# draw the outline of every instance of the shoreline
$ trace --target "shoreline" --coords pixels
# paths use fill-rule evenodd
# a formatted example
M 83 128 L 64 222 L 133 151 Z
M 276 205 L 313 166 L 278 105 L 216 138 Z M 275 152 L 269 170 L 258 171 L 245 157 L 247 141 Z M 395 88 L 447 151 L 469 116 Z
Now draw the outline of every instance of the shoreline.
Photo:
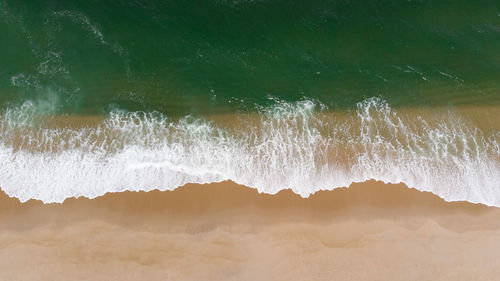
M 465 116 L 451 110 L 441 112 L 425 109 L 410 111 L 394 111 L 381 99 L 367 99 L 359 112 L 350 114 L 314 112 L 311 105 L 279 104 L 264 110 L 261 114 L 222 116 L 217 121 L 197 120 L 172 121 L 168 118 L 142 117 L 133 114 L 112 116 L 105 121 L 89 118 L 56 116 L 46 123 L 25 125 L 0 121 L 1 130 L 0 157 L 6 165 L 0 174 L 2 189 L 24 201 L 32 198 L 41 199 L 47 202 L 62 202 L 65 198 L 82 195 L 92 197 L 133 187 L 146 190 L 158 187 L 169 189 L 191 182 L 212 182 L 229 179 L 252 186 L 269 193 L 288 187 L 304 196 L 317 190 L 346 185 L 351 182 L 375 179 L 391 182 L 404 182 L 413 187 L 423 187 L 448 200 L 465 200 L 500 206 L 500 196 L 495 192 L 498 186 L 500 126 L 500 112 L 475 109 Z M 35 169 L 38 179 L 34 180 L 31 174 Z
M 433 280 L 438 276 L 443 280 L 491 280 L 500 273 L 494 261 L 500 256 L 500 209 L 466 202 L 447 202 L 431 193 L 409 188 L 402 184 L 385 184 L 374 180 L 328 191 L 319 191 L 305 199 L 289 190 L 284 190 L 274 195 L 259 193 L 254 189 L 227 182 L 208 184 L 190 184 L 171 191 L 131 192 L 110 193 L 93 199 L 71 198 L 62 203 L 44 204 L 33 199 L 24 203 L 1 192 L 0 199 L 0 280 L 44 280 L 70 276 L 75 280 L 252 280 L 261 279 L 286 280 L 311 277 L 315 280 Z

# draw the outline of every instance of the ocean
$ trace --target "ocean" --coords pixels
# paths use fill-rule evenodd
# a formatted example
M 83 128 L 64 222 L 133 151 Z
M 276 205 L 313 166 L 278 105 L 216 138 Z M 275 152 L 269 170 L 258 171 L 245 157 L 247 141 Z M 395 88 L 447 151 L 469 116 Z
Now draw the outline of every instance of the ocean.
M 70 197 L 94 198 L 108 193 L 130 190 L 172 190 L 189 183 L 209 183 L 230 180 L 272 195 L 287 188 L 305 198 L 320 190 L 329 190 L 372 179 L 389 183 L 402 183 L 422 191 L 429 191 L 448 201 L 466 201 L 500 207 L 500 29 L 500 4 L 496 1 L 301 1 L 244 0 L 192 1 L 145 0 L 123 1 L 16 1 L 0 0 L 0 188 L 9 195 L 24 201 L 38 199 L 46 203 L 61 202 Z

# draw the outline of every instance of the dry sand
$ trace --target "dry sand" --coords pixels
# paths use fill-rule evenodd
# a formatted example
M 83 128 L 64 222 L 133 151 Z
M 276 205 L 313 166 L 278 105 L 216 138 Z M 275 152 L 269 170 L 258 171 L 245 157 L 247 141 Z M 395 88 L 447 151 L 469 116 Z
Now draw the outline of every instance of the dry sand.
M 306 200 L 288 190 L 274 195 L 260 194 L 255 190 L 228 182 L 205 185 L 190 184 L 174 191 L 130 192 L 110 194 L 91 200 L 84 198 L 66 200 L 63 204 L 44 205 L 36 200 L 23 203 L 2 193 L 0 199 L 0 280 L 500 280 L 500 209 L 462 202 L 447 203 L 433 194 L 410 189 L 402 184 L 394 185 L 371 181 L 332 191 L 320 191 Z

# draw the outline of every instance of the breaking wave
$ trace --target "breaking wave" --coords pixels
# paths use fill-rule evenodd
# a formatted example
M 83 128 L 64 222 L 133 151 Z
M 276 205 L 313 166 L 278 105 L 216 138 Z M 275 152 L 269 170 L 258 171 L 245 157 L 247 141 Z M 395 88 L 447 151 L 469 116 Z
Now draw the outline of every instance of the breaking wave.
M 112 112 L 103 120 L 83 126 L 57 126 L 58 116 L 39 115 L 36 102 L 27 101 L 22 106 L 4 110 L 0 123 L 0 186 L 6 193 L 23 201 L 38 199 L 44 202 L 62 202 L 65 198 L 83 196 L 92 198 L 111 192 L 130 190 L 171 190 L 188 183 L 208 183 L 229 180 L 272 194 L 287 188 L 305 197 L 319 190 L 329 190 L 372 179 L 395 183 L 403 182 L 422 191 L 430 191 L 448 201 L 463 200 L 490 205 L 500 206 L 500 134 L 498 130 L 482 131 L 471 122 L 452 112 L 443 112 L 432 115 L 392 109 L 388 103 L 378 98 L 369 98 L 357 104 L 357 109 L 350 112 L 330 112 L 319 103 L 308 99 L 293 103 L 276 100 L 273 106 L 260 108 L 257 113 L 247 114 L 242 113 L 203 119 L 189 116 L 176 120 L 156 112 Z

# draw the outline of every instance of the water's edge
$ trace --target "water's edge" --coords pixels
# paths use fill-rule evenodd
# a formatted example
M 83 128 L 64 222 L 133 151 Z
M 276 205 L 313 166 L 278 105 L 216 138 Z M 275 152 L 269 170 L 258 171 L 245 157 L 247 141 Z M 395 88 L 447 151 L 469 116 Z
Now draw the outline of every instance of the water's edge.
M 324 110 L 321 104 L 308 100 L 292 103 L 277 101 L 274 106 L 262 108 L 254 115 L 229 115 L 221 122 L 189 117 L 174 121 L 159 113 L 129 112 L 112 112 L 108 118 L 92 126 L 54 127 L 47 121 L 36 123 L 36 108 L 28 103 L 5 112 L 0 123 L 0 162 L 4 163 L 0 171 L 0 185 L 6 193 L 23 201 L 38 199 L 47 203 L 61 202 L 70 197 L 83 197 L 94 198 L 109 192 L 131 190 L 171 190 L 189 183 L 209 183 L 230 180 L 236 183 L 254 188 L 263 193 L 274 194 L 284 189 L 290 189 L 304 198 L 320 190 L 328 190 L 372 179 L 388 183 L 404 183 L 423 191 L 430 191 L 448 201 L 466 201 L 500 207 L 500 131 L 496 126 L 498 116 L 480 109 L 463 115 L 455 112 L 413 111 L 394 109 L 386 102 L 378 98 L 371 98 L 357 104 L 357 110 L 349 113 L 331 113 Z

